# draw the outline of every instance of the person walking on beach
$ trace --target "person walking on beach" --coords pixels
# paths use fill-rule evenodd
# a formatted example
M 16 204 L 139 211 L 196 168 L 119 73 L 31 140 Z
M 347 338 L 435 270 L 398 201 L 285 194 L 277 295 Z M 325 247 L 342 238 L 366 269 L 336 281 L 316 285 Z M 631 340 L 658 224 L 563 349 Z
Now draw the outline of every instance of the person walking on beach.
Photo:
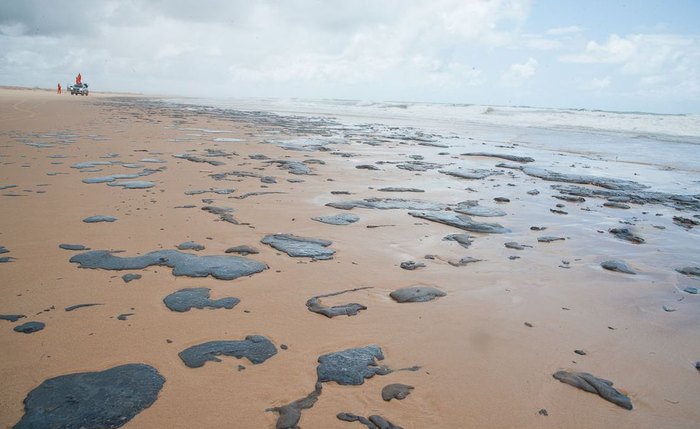
M 57 88 L 57 94 L 61 94 L 62 88 L 60 83 L 58 83 Z
M 80 73 L 76 76 L 76 85 L 80 85 L 81 83 L 82 77 Z

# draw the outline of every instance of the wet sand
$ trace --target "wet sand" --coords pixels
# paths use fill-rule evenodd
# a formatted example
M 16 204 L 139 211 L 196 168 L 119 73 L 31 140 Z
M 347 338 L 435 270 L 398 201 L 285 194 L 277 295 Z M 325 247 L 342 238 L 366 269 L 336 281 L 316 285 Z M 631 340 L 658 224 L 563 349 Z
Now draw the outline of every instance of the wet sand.
M 397 371 L 367 379 L 360 386 L 325 382 L 314 406 L 301 412 L 300 428 L 361 427 L 335 418 L 341 411 L 362 416 L 379 415 L 403 428 L 506 427 L 541 428 L 695 428 L 699 421 L 700 374 L 694 365 L 700 358 L 700 297 L 682 290 L 700 286 L 700 279 L 675 270 L 699 265 L 700 227 L 688 228 L 673 222 L 674 215 L 698 221 L 698 209 L 629 202 L 629 210 L 603 206 L 607 199 L 586 197 L 584 203 L 559 200 L 552 182 L 497 163 L 522 164 L 491 157 L 460 154 L 482 152 L 534 157 L 528 165 L 555 171 L 637 181 L 667 193 L 698 196 L 697 172 L 668 170 L 657 165 L 629 163 L 487 139 L 476 129 L 474 135 L 451 136 L 400 128 L 344 126 L 328 118 L 309 119 L 164 104 L 155 99 L 96 95 L 74 97 L 41 91 L 1 89 L 0 98 L 0 210 L 0 243 L 9 262 L 0 263 L 0 314 L 27 315 L 18 321 L 0 320 L 1 363 L 0 427 L 12 427 L 23 417 L 23 399 L 45 379 L 139 362 L 153 367 L 166 379 L 156 401 L 123 426 L 128 428 L 275 427 L 278 414 L 265 409 L 285 406 L 314 392 L 319 355 L 377 344 L 391 370 L 419 366 L 418 371 Z M 262 272 L 229 280 L 175 275 L 172 267 L 160 265 L 122 271 L 82 268 L 68 260 L 89 250 L 61 250 L 59 244 L 80 244 L 92 250 L 121 250 L 116 256 L 131 257 L 176 247 L 190 240 L 206 248 L 181 251 L 199 256 L 222 256 L 229 247 L 249 244 L 260 252 L 244 257 L 268 265 Z M 474 242 L 467 248 L 442 238 L 464 230 L 409 215 L 410 209 L 332 208 L 325 204 L 368 198 L 419 199 L 450 207 L 442 212 L 455 215 L 460 201 L 479 200 L 480 206 L 504 210 L 505 217 L 470 217 L 477 222 L 500 223 L 509 233 L 468 232 Z M 242 341 L 249 335 L 265 336 L 278 352 L 260 364 L 229 356 L 189 369 L 177 354 L 190 347 L 212 341 Z M 587 372 L 611 381 L 634 405 L 632 412 L 552 378 L 559 371 Z M 293 257 L 260 241 L 266 236 L 278 233 L 331 241 L 332 258 Z M 241 301 L 232 308 L 169 310 L 162 299 L 185 288 L 209 288 L 211 300 L 234 297 Z M 397 303 L 388 295 L 395 290 L 416 285 L 435 287 L 446 295 L 426 302 Z M 305 302 L 319 296 L 324 307 L 357 303 L 368 308 L 352 316 L 329 317 L 309 311 Z M 82 180 L 120 174 L 140 176 L 114 181 L 149 181 L 153 187 L 132 189 Z M 382 401 L 382 388 L 397 382 L 415 387 L 404 400 Z M 470 180 L 438 172 L 457 168 L 494 170 L 500 173 Z M 338 226 L 311 219 L 345 213 L 360 216 L 357 222 Z M 621 240 L 607 230 L 626 227 L 645 239 L 643 245 Z M 608 271 L 599 264 L 612 259 L 624 261 L 636 274 Z M 29 321 L 45 322 L 45 329 L 27 335 L 12 328 Z M 228 221 L 205 207 L 233 208 Z M 95 215 L 112 216 L 117 221 L 86 223 L 82 220 Z M 482 260 L 457 267 L 448 263 L 468 256 Z M 324 143 L 294 151 L 304 138 Z M 400 267 L 405 260 L 426 264 L 411 271 Z M 420 189 L 425 192 L 384 192 L 387 187 Z M 541 236 L 565 237 L 565 241 L 539 242 Z M 142 278 L 125 283 L 122 274 L 142 274 Z M 214 179 L 211 173 L 251 172 Z M 312 173 L 303 175 L 291 161 L 298 161 Z M 102 303 L 65 312 L 64 308 L 88 303 Z M 82 169 L 70 166 L 85 162 L 102 162 Z M 356 165 L 375 165 L 377 170 L 357 169 Z

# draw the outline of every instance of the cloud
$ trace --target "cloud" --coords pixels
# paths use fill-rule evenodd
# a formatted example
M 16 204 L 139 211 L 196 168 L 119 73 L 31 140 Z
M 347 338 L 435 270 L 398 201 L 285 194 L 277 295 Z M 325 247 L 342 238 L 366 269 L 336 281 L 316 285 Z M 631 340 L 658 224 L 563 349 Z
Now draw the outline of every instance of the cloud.
M 545 34 L 555 36 L 556 36 L 579 33 L 583 31 L 582 27 L 576 26 L 568 26 L 564 27 L 560 27 L 552 28 L 546 31 Z
M 645 74 L 654 73 L 663 68 L 676 64 L 680 64 L 697 58 L 700 54 L 700 39 L 691 37 L 667 34 L 635 34 L 624 37 L 612 34 L 605 43 L 600 44 L 595 41 L 589 41 L 586 45 L 584 52 L 560 56 L 560 60 L 564 62 L 586 64 L 622 64 L 622 70 L 631 74 Z
M 535 73 L 538 65 L 538 61 L 531 57 L 523 63 L 517 63 L 511 64 L 508 70 L 502 76 L 502 82 L 508 86 L 516 86 L 520 85 L 532 77 Z
M 619 63 L 624 62 L 633 56 L 637 48 L 637 44 L 634 40 L 623 38 L 613 33 L 605 44 L 599 44 L 594 41 L 589 41 L 583 53 L 569 55 L 565 55 L 560 58 L 562 62 L 581 63 L 587 64 L 590 63 Z
M 9 83 L 28 84 L 62 73 L 72 75 L 80 71 L 97 88 L 114 89 L 167 90 L 166 83 L 181 81 L 174 91 L 190 88 L 186 83 L 194 79 L 207 82 L 218 95 L 247 91 L 250 96 L 266 82 L 289 83 L 287 93 L 293 88 L 312 96 L 315 88 L 376 83 L 390 78 L 408 88 L 433 83 L 468 86 L 482 82 L 473 60 L 475 53 L 507 44 L 512 33 L 528 17 L 530 0 L 437 0 L 433 2 L 390 0 L 385 1 L 321 2 L 310 0 L 212 1 L 202 0 L 195 5 L 183 0 L 53 2 L 50 7 L 40 0 L 0 3 L 0 78 Z
M 561 56 L 559 60 L 566 63 L 583 64 L 592 67 L 608 66 L 607 71 L 627 76 L 623 81 L 625 86 L 632 86 L 638 95 L 660 97 L 688 98 L 700 96 L 700 38 L 671 34 L 633 34 L 622 37 L 613 33 L 605 42 L 588 41 L 583 52 Z
M 27 36 L 49 36 L 54 37 L 71 36 L 90 36 L 99 34 L 100 30 L 106 26 L 130 26 L 146 24 L 148 17 L 143 12 L 143 7 L 139 2 L 107 0 L 98 2 L 87 0 L 73 0 L 69 2 L 34 0 L 25 0 L 17 2 L 11 1 L 0 3 L 0 34 L 7 34 L 4 28 L 14 28 L 16 33 Z
M 545 51 L 558 49 L 564 46 L 562 42 L 556 39 L 548 38 L 538 35 L 528 34 L 519 36 L 517 45 L 528 48 Z
M 586 86 L 587 89 L 598 90 L 604 89 L 609 87 L 611 83 L 611 79 L 608 75 L 604 77 L 600 78 L 593 78 Z
M 79 71 L 96 91 L 102 90 L 226 97 L 332 97 L 503 104 L 514 101 L 512 88 L 528 84 L 518 103 L 537 105 L 557 104 L 561 88 L 591 89 L 596 86 L 608 93 L 666 94 L 666 106 L 676 99 L 699 95 L 700 38 L 675 34 L 623 34 L 596 39 L 585 38 L 591 20 L 554 28 L 541 27 L 531 9 L 547 7 L 531 0 L 358 0 L 348 1 L 292 0 L 199 0 L 195 6 L 189 0 L 52 0 L 0 1 L 0 84 L 53 87 L 57 81 L 69 82 Z
M 427 74 L 428 79 L 431 84 L 444 88 L 449 88 L 470 87 L 483 85 L 487 80 L 482 71 L 473 66 L 455 62 L 444 64 L 438 61 L 432 61 L 429 66 L 430 70 Z

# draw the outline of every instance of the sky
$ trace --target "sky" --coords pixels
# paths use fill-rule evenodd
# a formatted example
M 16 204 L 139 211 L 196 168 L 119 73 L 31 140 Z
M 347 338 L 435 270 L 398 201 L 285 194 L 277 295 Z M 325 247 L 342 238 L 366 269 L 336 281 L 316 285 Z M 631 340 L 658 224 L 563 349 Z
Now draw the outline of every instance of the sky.
M 342 0 L 198 0 L 100 0 L 7 0 L 0 2 L 0 85 L 54 88 L 72 82 L 79 72 L 92 91 L 117 91 L 207 97 L 243 97 L 412 101 L 495 105 L 519 105 L 665 113 L 700 113 L 700 0 Z

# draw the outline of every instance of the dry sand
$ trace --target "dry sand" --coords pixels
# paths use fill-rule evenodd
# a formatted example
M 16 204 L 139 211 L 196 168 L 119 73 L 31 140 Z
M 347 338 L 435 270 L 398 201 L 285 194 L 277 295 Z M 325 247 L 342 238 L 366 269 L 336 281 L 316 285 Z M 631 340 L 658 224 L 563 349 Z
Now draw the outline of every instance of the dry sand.
M 686 286 L 698 286 L 698 281 L 673 269 L 698 264 L 698 233 L 672 224 L 671 217 L 696 215 L 659 205 L 632 205 L 630 211 L 603 207 L 601 198 L 575 204 L 556 200 L 550 183 L 512 170 L 481 180 L 465 180 L 430 171 L 417 173 L 381 163 L 378 171 L 359 170 L 354 165 L 409 160 L 408 155 L 423 155 L 426 161 L 490 170 L 500 159 L 457 156 L 465 152 L 487 149 L 475 140 L 473 148 L 446 149 L 419 145 L 415 141 L 395 139 L 374 147 L 359 141 L 329 147 L 356 155 L 346 158 L 324 151 L 292 152 L 261 141 L 271 138 L 297 138 L 303 131 L 264 115 L 233 116 L 172 108 L 140 98 L 58 96 L 47 91 L 0 90 L 0 186 L 17 185 L 0 191 L 0 244 L 10 250 L 11 262 L 0 264 L 0 314 L 25 314 L 17 323 L 0 320 L 0 380 L 0 427 L 11 427 L 22 418 L 24 396 L 47 378 L 83 371 L 98 371 L 126 363 L 146 363 L 156 368 L 167 380 L 156 402 L 123 426 L 130 428 L 273 428 L 278 415 L 264 410 L 302 398 L 314 389 L 318 355 L 374 343 L 383 349 L 386 364 L 394 369 L 420 365 L 420 370 L 372 377 L 359 387 L 326 383 L 315 407 L 302 411 L 301 428 L 361 427 L 336 419 L 337 412 L 382 416 L 405 428 L 698 428 L 700 375 L 693 365 L 700 359 L 699 297 L 682 292 Z M 265 272 L 231 281 L 173 276 L 167 266 L 125 271 L 80 269 L 68 260 L 78 252 L 59 249 L 59 243 L 82 244 L 92 249 L 123 250 L 130 257 L 192 240 L 207 247 L 197 254 L 222 255 L 228 247 L 247 244 L 261 251 L 248 257 L 270 265 Z M 346 213 L 323 204 L 370 197 L 416 198 L 444 203 L 472 200 L 507 211 L 506 217 L 473 219 L 500 223 L 514 231 L 507 234 L 471 234 L 475 240 L 469 249 L 441 238 L 461 230 L 406 215 L 406 210 L 353 209 L 361 220 L 345 227 L 311 221 L 313 216 Z M 213 340 L 239 340 L 250 334 L 264 335 L 276 345 L 279 353 L 260 365 L 228 357 L 195 369 L 186 368 L 177 353 L 190 346 Z M 336 255 L 327 261 L 293 258 L 259 242 L 265 235 L 279 232 L 332 240 Z M 588 372 L 610 380 L 632 399 L 631 412 L 551 378 L 558 369 Z M 81 183 L 84 178 L 141 171 L 117 165 L 98 166 L 99 172 L 83 172 L 70 165 L 90 161 L 118 161 L 165 169 L 141 179 L 155 182 L 154 188 L 140 190 Z M 171 313 L 161 301 L 170 293 L 186 287 L 209 287 L 213 298 L 233 296 L 242 300 L 235 308 Z M 355 316 L 330 319 L 308 311 L 304 303 L 312 296 L 358 287 L 370 288 L 324 299 L 324 304 L 360 303 L 369 307 Z M 433 285 L 448 295 L 426 303 L 397 304 L 388 297 L 392 290 L 416 284 Z M 258 152 L 276 160 L 324 160 L 325 164 L 308 164 L 315 174 L 299 176 L 247 156 Z M 617 239 L 606 231 L 633 217 L 646 244 L 634 245 Z M 220 149 L 232 155 L 207 159 L 225 162 L 220 167 L 172 157 L 189 151 L 204 158 L 206 149 Z M 208 174 L 238 170 L 276 177 L 276 183 L 266 185 L 253 176 L 215 182 Z M 393 382 L 416 387 L 405 400 L 382 401 L 381 388 Z M 239 225 L 217 220 L 218 216 L 199 209 L 212 199 L 211 205 L 234 208 Z M 613 258 L 623 259 L 639 273 L 633 276 L 603 270 L 598 263 Z M 46 329 L 29 335 L 13 332 L 13 326 L 31 320 L 46 322 Z M 185 195 L 185 190 L 235 188 L 231 195 Z M 395 194 L 375 190 L 387 186 L 416 187 L 426 192 Z M 117 222 L 87 224 L 81 220 L 92 215 L 113 215 Z M 468 256 L 484 260 L 455 268 L 445 261 Z M 427 266 L 411 272 L 398 266 L 409 259 Z M 537 243 L 541 235 L 566 236 L 565 242 Z M 66 313 L 63 308 L 80 303 L 104 303 Z M 532 246 L 518 251 L 503 247 L 510 240 Z M 284 192 L 238 199 L 229 198 L 260 191 Z M 124 284 L 121 274 L 140 273 L 143 278 Z M 549 212 L 558 203 L 565 203 L 568 216 Z M 142 158 L 162 158 L 162 165 L 139 162 Z M 552 160 L 539 156 L 536 164 L 547 168 Z M 243 142 L 214 142 L 215 138 L 240 138 Z M 510 197 L 511 203 L 494 203 L 496 196 Z M 547 231 L 530 231 L 532 225 L 547 226 Z M 125 321 L 116 319 L 122 313 L 135 313 Z M 350 191 L 352 195 L 332 195 L 330 191 Z M 663 311 L 664 303 L 678 311 Z

